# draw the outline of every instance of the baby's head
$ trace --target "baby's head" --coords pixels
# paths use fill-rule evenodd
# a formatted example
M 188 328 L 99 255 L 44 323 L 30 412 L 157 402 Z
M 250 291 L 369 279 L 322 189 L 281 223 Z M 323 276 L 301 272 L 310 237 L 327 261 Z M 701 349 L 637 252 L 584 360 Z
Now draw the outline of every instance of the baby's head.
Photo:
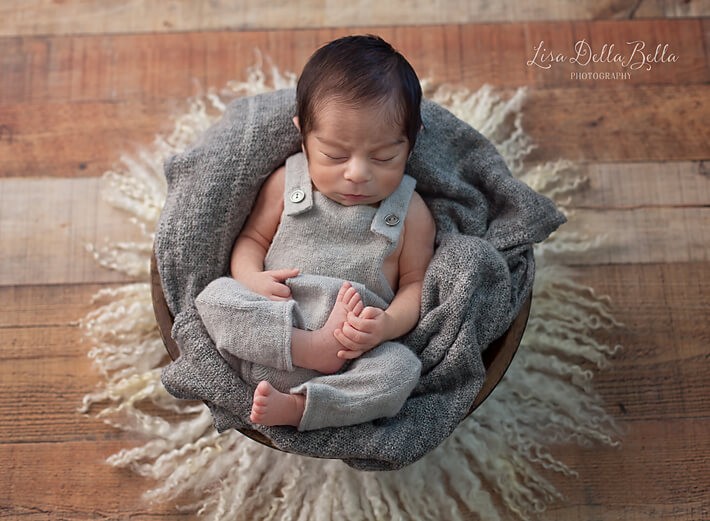
M 308 158 L 311 178 L 317 189 L 342 204 L 374 204 L 391 194 L 401 181 L 409 154 L 413 148 L 421 125 L 420 107 L 421 101 L 421 87 L 415 72 L 405 58 L 379 37 L 368 35 L 339 38 L 317 50 L 308 61 L 299 79 L 297 89 L 297 116 L 293 119 L 302 134 L 304 150 Z
M 343 37 L 327 44 L 316 51 L 306 64 L 298 81 L 297 94 L 297 113 L 303 138 L 317 126 L 319 112 L 327 102 L 333 101 L 356 108 L 368 106 L 381 107 L 384 116 L 400 126 L 409 143 L 409 149 L 413 148 L 421 125 L 420 106 L 422 93 L 418 77 L 408 61 L 388 43 L 377 36 L 365 35 Z

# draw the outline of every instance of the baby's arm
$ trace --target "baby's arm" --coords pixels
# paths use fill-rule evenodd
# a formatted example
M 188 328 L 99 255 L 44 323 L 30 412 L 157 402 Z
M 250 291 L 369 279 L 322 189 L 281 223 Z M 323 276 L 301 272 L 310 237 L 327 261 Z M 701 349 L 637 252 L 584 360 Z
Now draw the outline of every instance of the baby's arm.
M 343 351 L 338 355 L 343 358 L 355 358 L 385 341 L 400 337 L 414 328 L 419 319 L 422 286 L 426 270 L 433 256 L 436 230 L 434 221 L 428 208 L 420 196 L 415 192 L 404 224 L 403 243 L 398 263 L 399 275 L 399 284 L 397 293 L 386 311 L 375 307 L 366 307 L 358 313 L 351 312 L 341 332 L 335 336 L 349 351 Z
M 287 279 L 298 274 L 298 269 L 288 269 L 268 271 L 264 271 L 264 260 L 273 238 L 278 227 L 283 209 L 283 199 L 285 168 L 281 167 L 269 176 L 262 187 L 252 210 L 233 248 L 230 264 L 231 273 L 234 278 L 253 291 L 274 300 L 286 300 L 291 297 L 290 290 L 283 282 Z

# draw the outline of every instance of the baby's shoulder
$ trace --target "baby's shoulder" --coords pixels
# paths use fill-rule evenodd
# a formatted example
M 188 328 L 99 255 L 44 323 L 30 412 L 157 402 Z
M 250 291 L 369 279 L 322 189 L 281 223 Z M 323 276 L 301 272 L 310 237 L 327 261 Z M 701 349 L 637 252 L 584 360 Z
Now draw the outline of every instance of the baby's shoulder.
M 433 224 L 434 222 L 431 212 L 422 197 L 415 191 L 412 194 L 406 217 L 405 225 L 412 225 Z
M 261 188 L 260 195 L 261 199 L 276 205 L 280 200 L 282 203 L 285 184 L 285 166 L 281 166 L 268 176 Z
M 285 175 L 286 169 L 285 165 L 282 165 L 269 175 L 266 180 L 263 187 L 272 190 L 281 189 L 282 194 L 285 183 Z
M 405 244 L 415 245 L 420 244 L 428 244 L 434 241 L 436 233 L 436 227 L 435 222 L 430 210 L 421 196 L 415 191 L 412 195 L 404 225 L 404 240 Z

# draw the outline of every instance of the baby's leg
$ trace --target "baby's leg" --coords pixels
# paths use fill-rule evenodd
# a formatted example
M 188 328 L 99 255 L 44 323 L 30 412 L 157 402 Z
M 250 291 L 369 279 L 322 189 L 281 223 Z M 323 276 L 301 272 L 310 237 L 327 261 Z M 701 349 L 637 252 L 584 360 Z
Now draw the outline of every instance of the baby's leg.
M 325 324 L 319 330 L 309 331 L 293 328 L 291 339 L 291 353 L 293 365 L 318 371 L 327 374 L 334 373 L 341 369 L 346 361 L 337 356 L 338 352 L 344 349 L 334 336 L 335 331 L 341 329 L 347 317 L 348 312 L 353 311 L 361 304 L 362 300 L 360 295 L 350 283 L 344 282 L 339 291 L 333 308 Z
M 272 301 L 247 289 L 230 277 L 223 277 L 210 283 L 196 299 L 196 307 L 209 334 L 221 355 L 234 367 L 242 360 L 284 371 L 292 371 L 296 366 L 328 374 L 337 372 L 346 361 L 337 357 L 337 352 L 344 348 L 335 340 L 334 331 L 342 327 L 348 314 L 362 300 L 359 294 L 348 282 L 342 285 L 328 319 L 323 327 L 312 332 L 292 327 L 296 301 Z
M 314 331 L 305 331 L 294 328 L 292 338 L 292 355 L 294 365 L 317 370 L 324 373 L 333 373 L 340 369 L 346 361 L 337 357 L 337 353 L 344 348 L 338 343 L 333 334 L 335 330 L 341 328 L 348 313 L 362 306 L 360 294 L 347 282 L 341 286 L 332 311 L 326 323 L 321 329 Z M 266 381 L 261 381 L 254 392 L 252 409 L 250 418 L 253 423 L 264 425 L 285 425 L 298 426 L 301 422 L 305 406 L 306 395 L 300 393 L 290 394 L 281 392 Z
M 305 406 L 305 396 L 301 394 L 290 394 L 282 393 L 276 389 L 266 381 L 261 381 L 255 390 L 250 418 L 253 423 L 258 424 L 271 426 L 278 425 L 285 425 L 298 426 L 301 420 Z
M 332 375 L 319 376 L 291 389 L 291 393 L 304 394 L 308 399 L 297 429 L 303 431 L 329 427 L 336 427 L 361 423 L 381 418 L 395 416 L 400 410 L 419 380 L 421 369 L 421 363 L 417 356 L 404 345 L 393 342 L 386 342 L 353 361 L 347 371 Z
M 241 360 L 280 370 L 293 371 L 290 346 L 294 312 L 296 305 L 295 301 L 273 301 L 250 290 L 231 277 L 221 277 L 211 282 L 196 298 L 195 303 L 197 310 L 208 333 L 222 357 L 233 367 L 239 366 Z

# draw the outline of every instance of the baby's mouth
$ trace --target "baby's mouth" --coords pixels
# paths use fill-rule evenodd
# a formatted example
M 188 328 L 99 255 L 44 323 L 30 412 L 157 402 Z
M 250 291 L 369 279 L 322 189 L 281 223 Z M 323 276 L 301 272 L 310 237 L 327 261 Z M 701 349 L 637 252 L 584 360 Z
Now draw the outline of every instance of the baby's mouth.
M 346 200 L 355 201 L 360 201 L 368 198 L 370 197 L 366 195 L 356 194 L 342 194 L 342 197 L 346 199 Z

